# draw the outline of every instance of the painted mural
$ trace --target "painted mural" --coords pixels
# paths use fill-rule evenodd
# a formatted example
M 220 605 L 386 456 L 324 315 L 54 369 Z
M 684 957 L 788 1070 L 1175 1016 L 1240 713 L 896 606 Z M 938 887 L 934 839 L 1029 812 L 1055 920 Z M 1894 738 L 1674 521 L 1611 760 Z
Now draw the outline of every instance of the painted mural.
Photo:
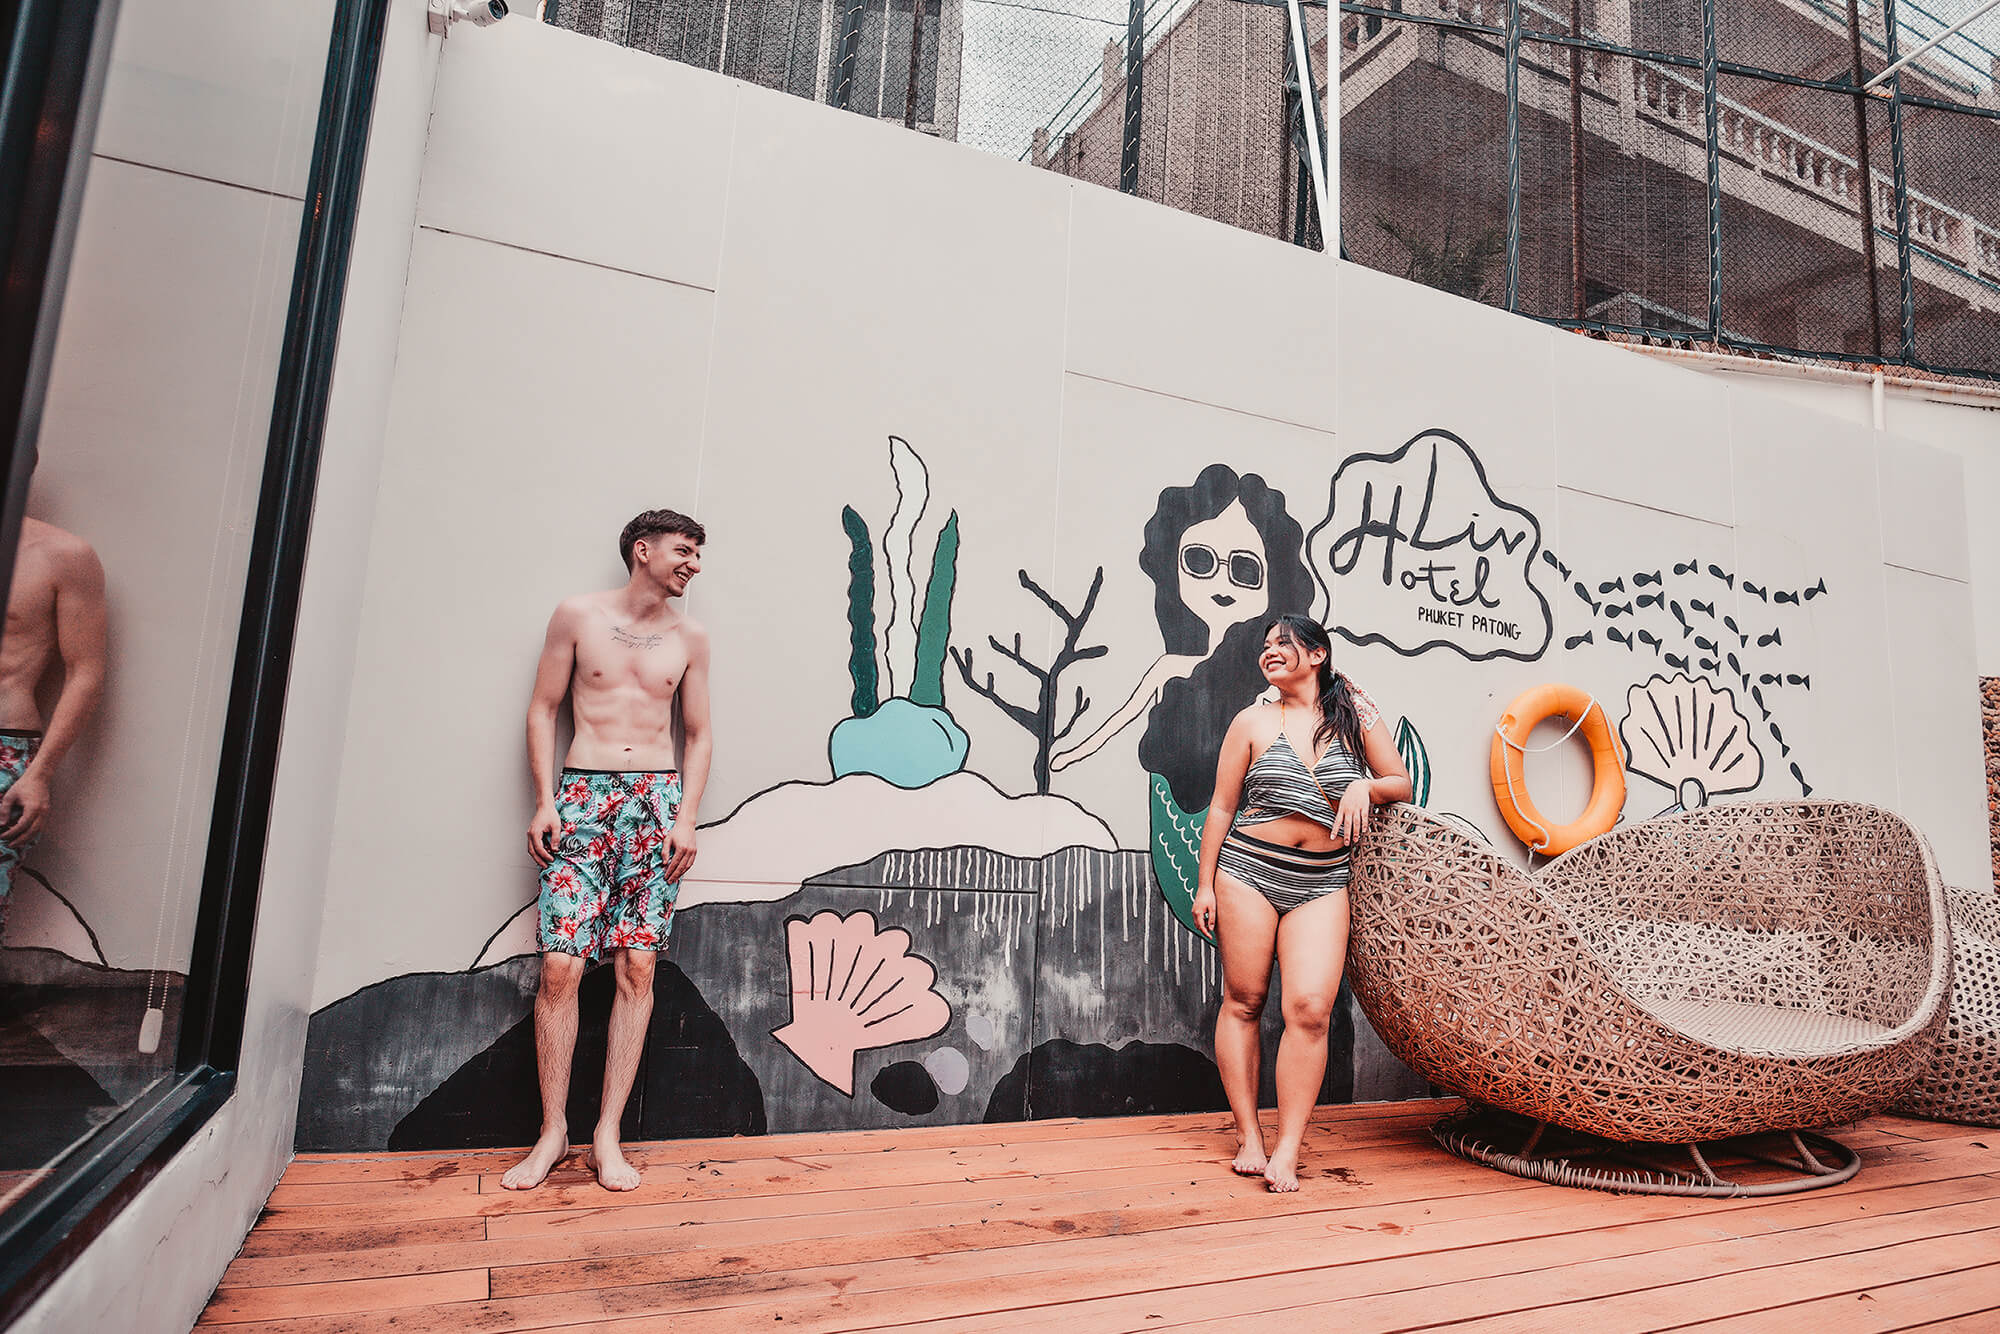
M 807 919 L 792 917 L 786 924 L 790 986 L 790 1021 L 770 1034 L 824 1083 L 852 1097 L 855 1059 L 859 1051 L 896 1045 L 936 1035 L 950 1023 L 952 1006 L 935 989 L 936 967 L 911 951 L 911 933 L 901 928 L 878 929 L 875 915 L 865 910 L 843 917 L 830 909 Z
M 1734 692 L 1709 680 L 1678 673 L 1671 678 L 1657 675 L 1631 687 L 1627 696 L 1627 712 L 1619 727 L 1631 773 L 1657 781 L 1675 794 L 1675 801 L 1662 814 L 1699 809 L 1716 796 L 1753 791 L 1763 779 L 1763 756 L 1752 738 L 1753 724 L 1737 710 Z
M 765 772 L 750 741 L 726 757 L 758 774 L 752 793 L 702 827 L 700 863 L 683 890 L 627 1130 L 644 1137 L 1218 1109 L 1225 1105 L 1210 1051 L 1220 964 L 1189 912 L 1217 750 L 1231 718 L 1265 691 L 1255 652 L 1272 614 L 1315 612 L 1345 641 L 1341 665 L 1384 706 L 1421 802 L 1526 860 L 1495 814 L 1485 768 L 1493 721 L 1520 684 L 1575 675 L 1617 719 L 1634 781 L 1626 819 L 1812 783 L 1783 733 L 1823 666 L 1800 652 L 1827 581 L 1781 588 L 1727 570 L 1720 551 L 1586 569 L 1561 557 L 1533 503 L 1491 480 L 1474 432 L 1438 427 L 1320 462 L 1132 464 L 1128 499 L 1081 556 L 1037 554 L 1006 509 L 939 479 L 964 475 L 948 446 L 891 435 L 854 459 L 855 496 L 825 496 L 822 526 L 796 535 L 789 559 L 842 570 L 841 639 L 786 646 L 818 670 L 844 674 L 845 715 L 791 720 L 827 737 L 822 772 Z M 472 958 L 376 981 L 323 1006 L 311 1018 L 298 1139 L 301 1149 L 432 1148 L 528 1142 L 535 1129 L 532 876 L 522 873 L 516 903 Z M 1337 1009 L 1324 1100 L 1417 1095 L 1428 1087 L 1385 1055 L 1349 1002 Z M 600 967 L 585 982 L 571 1124 L 594 1120 L 610 974 Z
M 1317 569 L 1325 571 L 1328 592 L 1338 585 L 1340 598 L 1323 621 L 1355 643 L 1382 643 L 1407 656 L 1447 648 L 1475 662 L 1504 657 L 1531 661 L 1542 657 L 1554 629 L 1551 608 L 1536 581 L 1535 557 L 1541 550 L 1541 525 L 1533 514 L 1496 496 L 1479 459 L 1465 441 L 1447 430 L 1432 430 L 1416 436 L 1389 454 L 1349 456 L 1333 476 L 1328 513 L 1310 535 Z
M 1314 585 L 1302 558 L 1303 532 L 1286 511 L 1284 497 L 1254 474 L 1241 476 L 1222 463 L 1205 468 L 1191 485 L 1165 488 L 1143 534 L 1139 564 L 1154 586 L 1153 607 L 1164 651 L 1145 669 L 1124 704 L 1075 745 L 1054 757 L 1057 769 L 1091 758 L 1112 737 L 1144 716 L 1138 759 L 1147 771 L 1150 820 L 1149 852 L 1158 884 L 1179 923 L 1199 934 L 1192 916 L 1200 833 L 1208 809 L 1216 754 L 1231 719 L 1266 689 L 1255 653 L 1270 617 L 1309 609 Z

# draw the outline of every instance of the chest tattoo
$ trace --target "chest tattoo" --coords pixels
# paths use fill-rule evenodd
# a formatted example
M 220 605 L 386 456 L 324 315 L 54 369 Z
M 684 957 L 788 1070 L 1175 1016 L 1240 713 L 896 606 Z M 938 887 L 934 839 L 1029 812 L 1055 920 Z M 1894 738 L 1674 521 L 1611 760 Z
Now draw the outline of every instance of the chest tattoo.
M 636 635 L 628 632 L 621 627 L 614 626 L 611 631 L 614 641 L 621 645 L 644 650 L 648 650 L 659 647 L 664 641 L 664 634 Z

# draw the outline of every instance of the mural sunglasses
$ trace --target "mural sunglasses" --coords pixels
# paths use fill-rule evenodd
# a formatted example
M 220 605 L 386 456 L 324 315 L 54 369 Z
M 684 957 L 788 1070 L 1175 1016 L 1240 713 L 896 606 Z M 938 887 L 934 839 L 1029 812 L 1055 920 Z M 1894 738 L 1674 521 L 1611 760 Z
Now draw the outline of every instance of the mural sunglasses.
M 1264 563 L 1258 555 L 1246 550 L 1235 550 L 1228 553 L 1226 562 L 1228 579 L 1233 585 L 1248 589 L 1261 588 L 1264 582 Z M 1201 579 L 1213 578 L 1225 563 L 1214 549 L 1202 544 L 1188 544 L 1180 550 L 1181 567 L 1190 576 Z

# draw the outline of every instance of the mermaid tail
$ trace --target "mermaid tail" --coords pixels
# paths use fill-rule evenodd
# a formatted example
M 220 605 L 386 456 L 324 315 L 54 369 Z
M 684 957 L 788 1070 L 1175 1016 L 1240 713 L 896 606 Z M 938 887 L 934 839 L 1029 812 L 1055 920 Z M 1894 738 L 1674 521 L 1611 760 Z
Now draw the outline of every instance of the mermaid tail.
M 1176 804 L 1168 781 L 1157 773 L 1150 776 L 1151 791 L 1149 848 L 1155 877 L 1166 903 L 1181 924 L 1210 945 L 1214 941 L 1196 926 L 1191 907 L 1197 887 L 1201 836 L 1207 810 L 1189 814 Z

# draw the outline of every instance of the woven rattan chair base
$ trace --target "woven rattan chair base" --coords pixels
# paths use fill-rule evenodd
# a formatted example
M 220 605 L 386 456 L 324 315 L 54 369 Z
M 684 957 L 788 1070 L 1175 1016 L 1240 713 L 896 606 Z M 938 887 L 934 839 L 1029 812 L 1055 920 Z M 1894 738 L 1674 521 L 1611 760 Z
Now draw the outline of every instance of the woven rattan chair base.
M 1622 1143 L 1560 1128 L 1470 1101 L 1432 1126 L 1432 1136 L 1449 1153 L 1511 1174 L 1553 1184 L 1622 1193 L 1724 1197 L 1783 1195 L 1841 1184 L 1857 1175 L 1861 1163 L 1855 1152 L 1822 1135 L 1806 1132 L 1778 1132 L 1699 1144 L 1674 1145 Z

